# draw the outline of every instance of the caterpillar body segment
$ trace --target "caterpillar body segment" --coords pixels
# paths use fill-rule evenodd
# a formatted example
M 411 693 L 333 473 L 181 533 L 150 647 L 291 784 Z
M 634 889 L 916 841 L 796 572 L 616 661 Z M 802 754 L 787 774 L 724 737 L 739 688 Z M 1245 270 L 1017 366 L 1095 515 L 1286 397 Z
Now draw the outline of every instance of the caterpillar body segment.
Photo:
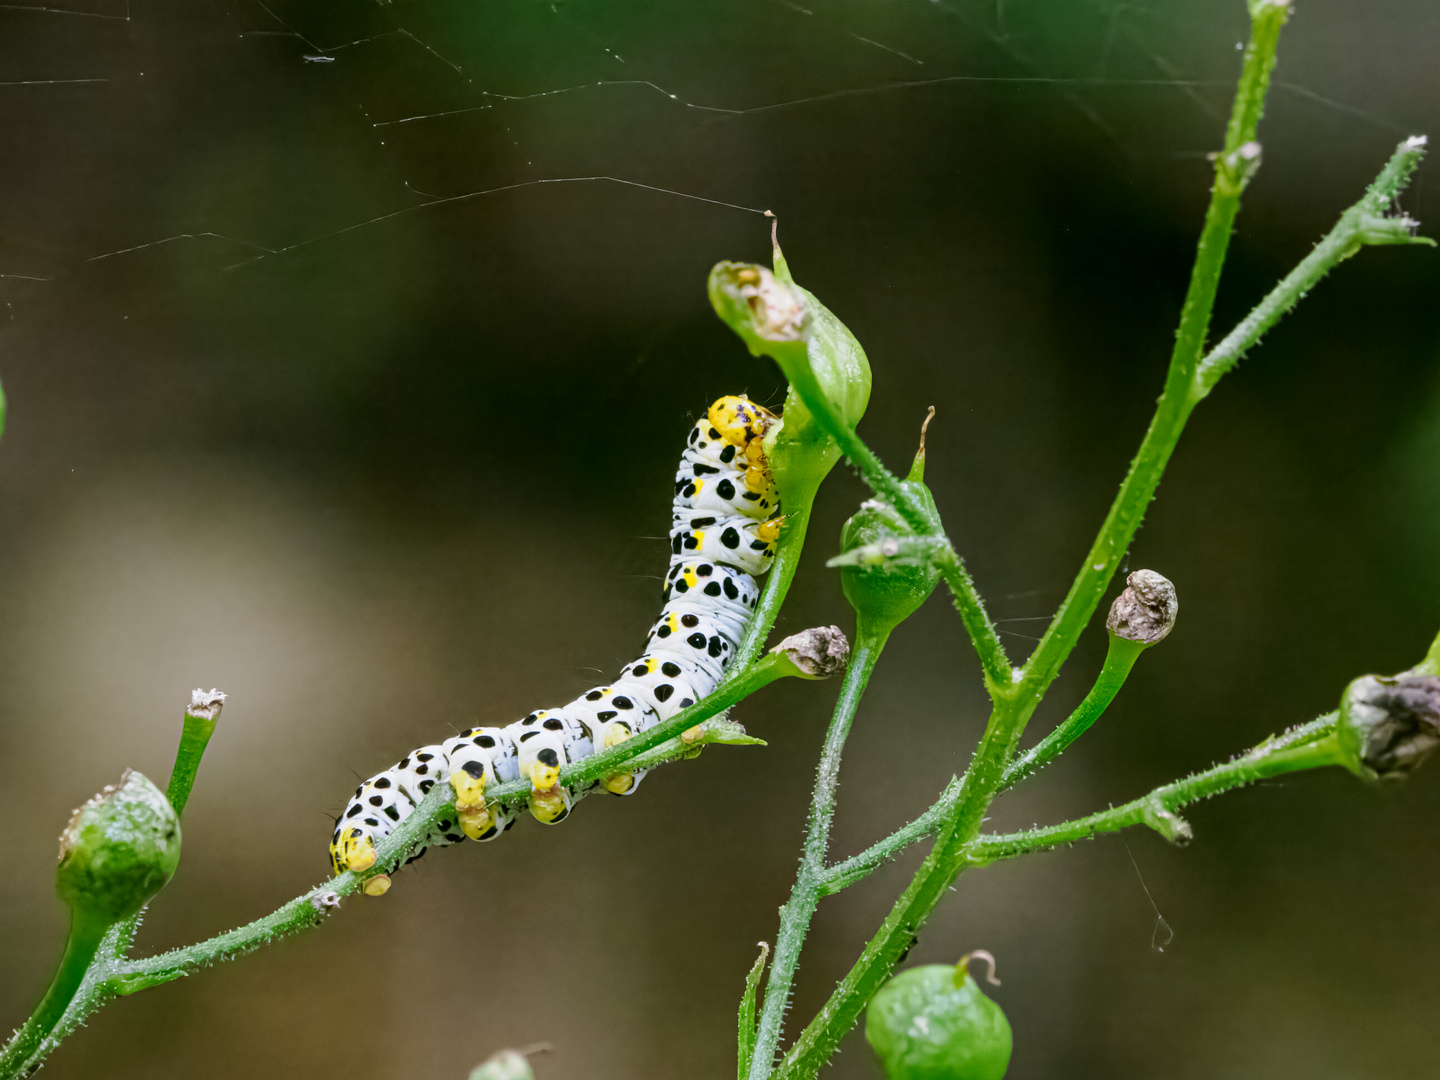
M 407 861 L 419 858 L 428 848 L 497 837 L 515 823 L 515 812 L 486 798 L 493 786 L 523 777 L 531 781 L 530 814 L 547 825 L 564 820 L 579 800 L 600 789 L 620 796 L 633 794 L 645 772 L 621 772 L 585 784 L 560 785 L 561 769 L 642 734 L 708 695 L 717 686 L 753 619 L 760 593 L 757 577 L 769 570 L 781 519 L 779 500 L 763 451 L 763 436 L 777 417 L 740 395 L 718 399 L 691 430 L 676 473 L 672 510 L 671 561 L 664 582 L 664 606 L 640 658 L 625 665 L 613 683 L 594 688 L 564 706 L 537 710 L 505 727 L 474 727 L 442 742 L 417 748 L 395 765 L 362 783 L 338 820 L 329 851 L 335 874 L 373 868 L 378 846 L 438 783 L 448 783 L 455 793 L 455 810 L 436 822 Z M 376 874 L 365 882 L 366 895 L 381 895 L 390 887 L 390 877 Z

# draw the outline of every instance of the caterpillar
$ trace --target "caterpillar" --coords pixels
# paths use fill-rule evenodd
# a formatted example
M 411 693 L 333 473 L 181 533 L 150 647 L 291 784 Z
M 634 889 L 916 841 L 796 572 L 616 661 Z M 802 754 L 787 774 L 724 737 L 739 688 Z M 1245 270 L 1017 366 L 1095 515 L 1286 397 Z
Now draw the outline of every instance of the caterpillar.
M 329 851 L 334 872 L 363 871 L 375 865 L 378 843 L 410 815 L 435 784 L 448 782 L 455 790 L 455 813 L 437 821 L 407 861 L 418 859 L 429 847 L 495 839 L 515 822 L 515 811 L 485 798 L 486 788 L 522 777 L 531 781 L 529 812 L 543 824 L 557 824 L 568 816 L 576 801 L 601 788 L 615 795 L 633 795 L 645 772 L 622 772 L 580 785 L 562 786 L 558 781 L 561 768 L 641 734 L 708 695 L 720 680 L 754 616 L 760 592 L 757 579 L 769 569 L 781 521 L 779 501 L 763 448 L 763 435 L 778 417 L 743 396 L 724 396 L 692 427 L 675 476 L 669 566 L 663 585 L 664 605 L 640 658 L 626 665 L 613 683 L 591 689 L 564 706 L 537 710 L 505 727 L 472 727 L 441 743 L 420 746 L 391 767 L 362 782 L 338 819 Z M 380 874 L 365 881 L 365 893 L 380 896 L 390 887 L 390 877 Z

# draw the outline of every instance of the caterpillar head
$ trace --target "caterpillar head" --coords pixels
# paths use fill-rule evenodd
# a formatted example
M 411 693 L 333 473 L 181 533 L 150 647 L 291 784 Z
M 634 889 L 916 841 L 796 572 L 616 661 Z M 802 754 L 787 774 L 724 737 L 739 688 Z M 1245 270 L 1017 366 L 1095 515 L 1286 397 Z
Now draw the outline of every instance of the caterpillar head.
M 778 418 L 768 410 L 743 396 L 727 395 L 716 400 L 709 408 L 708 417 L 710 423 L 725 440 L 747 452 L 752 442 L 759 446 L 758 441 Z M 763 449 L 759 454 L 759 460 L 763 461 Z

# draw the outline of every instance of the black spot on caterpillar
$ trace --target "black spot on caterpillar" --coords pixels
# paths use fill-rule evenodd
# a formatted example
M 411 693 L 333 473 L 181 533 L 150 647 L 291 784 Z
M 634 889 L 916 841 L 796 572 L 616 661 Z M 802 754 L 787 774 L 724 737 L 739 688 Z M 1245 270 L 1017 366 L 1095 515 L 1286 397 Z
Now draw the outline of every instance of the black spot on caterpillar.
M 614 684 L 593 689 L 560 708 L 538 710 L 505 727 L 473 727 L 441 744 L 422 746 L 361 785 L 340 818 L 329 849 L 335 874 L 373 867 L 378 843 L 410 815 L 437 780 L 448 780 L 455 790 L 458 820 L 437 821 L 409 862 L 431 847 L 494 838 L 514 824 L 514 811 L 485 800 L 486 787 L 522 777 L 531 780 L 530 812 L 540 821 L 552 825 L 567 817 L 576 801 L 600 787 L 616 795 L 632 795 L 645 773 L 623 773 L 569 789 L 558 784 L 560 769 L 648 730 L 712 692 L 752 619 L 760 591 L 756 578 L 768 571 L 778 530 L 778 502 L 760 440 L 775 416 L 741 396 L 718 399 L 691 430 L 675 476 L 669 569 L 664 579 L 664 606 L 640 659 L 627 663 Z M 390 881 L 380 874 L 366 882 L 365 892 L 380 896 Z

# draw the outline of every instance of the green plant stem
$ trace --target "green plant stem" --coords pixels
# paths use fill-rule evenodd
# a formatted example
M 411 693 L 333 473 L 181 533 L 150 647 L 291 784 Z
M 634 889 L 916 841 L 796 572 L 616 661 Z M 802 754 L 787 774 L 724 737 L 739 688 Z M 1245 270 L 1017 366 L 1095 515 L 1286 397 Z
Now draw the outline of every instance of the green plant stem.
M 1191 410 L 1189 388 L 1200 356 L 1239 199 L 1256 159 L 1249 151 L 1261 113 L 1278 40 L 1288 8 L 1268 0 L 1253 0 L 1251 34 L 1224 148 L 1216 163 L 1216 177 L 1165 386 L 1149 430 L 1082 568 L 1032 656 L 1020 670 L 1020 684 L 999 695 L 992 689 L 994 708 L 975 756 L 942 816 L 931 851 L 857 961 L 795 1043 L 776 1075 L 785 1078 L 813 1075 L 828 1059 L 967 862 L 966 847 L 975 837 L 1031 714 L 1068 656 L 1108 586 L 1154 492 Z
M 985 683 L 992 697 L 999 693 L 1007 693 L 1013 684 L 1013 667 L 986 608 L 962 559 L 946 539 L 945 546 L 936 554 L 935 563 L 952 595 L 953 602 L 980 660 Z
M 67 1007 L 47 1035 L 38 1036 L 16 1075 L 22 1075 L 97 1009 L 114 997 L 128 995 L 184 977 L 195 970 L 252 951 L 281 938 L 320 925 L 341 899 L 358 891 L 365 880 L 380 873 L 391 873 L 417 846 L 437 819 L 453 810 L 453 792 L 448 785 L 437 785 L 404 822 L 400 823 L 378 847 L 376 864 L 365 873 L 346 872 L 308 891 L 265 916 L 207 940 L 142 959 L 125 958 L 139 917 L 111 927 L 93 954 Z M 714 716 L 770 682 L 795 672 L 786 659 L 768 654 L 713 694 L 648 732 L 562 771 L 562 783 L 582 783 L 632 766 L 649 767 L 674 758 L 692 755 L 700 746 L 684 744 L 677 736 Z M 495 787 L 489 794 L 500 800 L 513 802 L 528 799 L 529 783 L 521 781 Z M 19 1037 L 39 1022 L 34 1017 L 6 1047 L 3 1060 L 10 1061 Z M 9 1080 L 11 1074 L 0 1069 L 0 1080 Z M 177 775 L 183 771 L 177 751 Z
M 811 1076 L 823 1066 L 873 996 L 964 865 L 964 847 L 976 833 L 1002 776 L 1024 715 L 1011 700 L 998 702 L 969 768 L 957 787 L 952 784 L 953 802 L 944 805 L 933 848 L 860 957 L 810 1024 L 803 1030 L 774 1076 L 786 1078 Z
M 776 552 L 756 606 L 754 615 L 732 659 L 731 668 L 720 688 L 745 676 L 763 648 L 788 592 L 799 564 L 811 516 L 816 489 L 794 494 L 781 494 L 785 518 L 776 546 Z
M 1195 403 L 1189 391 L 1201 356 L 1242 191 L 1258 164 L 1258 147 L 1253 145 L 1275 57 L 1279 34 L 1288 13 L 1287 0 L 1252 0 L 1250 36 L 1223 149 L 1215 159 L 1215 177 L 1162 395 L 1138 453 L 1075 580 L 1032 655 L 1022 668 L 1025 694 L 1034 695 L 1048 689 L 1095 611 L 1138 527 Z
M 749 1069 L 749 1080 L 764 1080 L 772 1070 L 799 955 L 823 890 L 826 859 L 844 745 L 868 681 L 888 636 L 888 631 L 874 634 L 863 627 L 857 628 L 856 642 L 822 751 L 812 801 L 810 818 L 799 871 L 789 899 L 782 909 L 774 957 L 766 984 L 764 1000 Z
M 996 694 L 1011 685 L 1011 667 L 1004 647 L 968 572 L 940 526 L 920 500 L 891 473 L 851 427 L 844 420 L 807 367 L 791 365 L 786 367 L 786 374 L 805 405 L 870 487 L 896 510 L 906 524 L 918 534 L 942 541 L 945 547 L 934 557 L 949 587 L 983 668 L 986 684 Z
M 1342 214 L 1336 225 L 1316 246 L 1197 366 L 1190 393 L 1192 405 L 1205 397 L 1228 371 L 1335 266 L 1368 245 L 1400 243 L 1434 244 L 1430 240 L 1413 236 L 1414 221 L 1402 215 L 1388 215 L 1388 210 L 1409 181 L 1425 153 L 1425 138 L 1413 137 L 1401 143 L 1364 196 Z
M 832 866 L 826 871 L 824 889 L 826 896 L 838 892 L 864 879 L 882 864 L 913 844 L 931 836 L 943 820 L 947 809 L 953 805 L 958 793 L 960 781 L 954 778 L 934 804 L 918 817 L 860 853 Z M 1323 739 L 1334 731 L 1336 716 L 1332 713 L 1278 735 L 1270 737 L 1244 756 L 1249 758 L 1306 745 Z M 1007 787 L 1010 774 L 1007 769 Z
M 202 758 L 215 729 L 218 717 L 218 709 L 212 711 L 212 715 L 196 715 L 187 709 L 184 717 L 181 736 L 167 789 L 167 797 L 178 816 L 182 814 L 193 787 Z
M 859 854 L 832 865 L 826 870 L 822 885 L 823 895 L 832 895 L 864 879 L 882 864 L 912 844 L 931 836 L 939 826 L 958 795 L 960 784 L 959 778 L 952 778 L 940 798 L 918 817 Z
M 1058 757 L 1104 713 L 1120 690 L 1145 646 L 1137 642 L 1111 634 L 1105 662 L 1093 686 L 1080 704 L 1067 719 L 1039 743 L 1010 764 L 1003 779 L 1002 788 L 1012 787 Z
M 1171 814 L 1188 804 L 1245 785 L 1290 772 L 1343 764 L 1335 739 L 1332 735 L 1303 745 L 1244 756 L 1155 789 L 1147 795 L 1117 807 L 1062 824 L 1010 834 L 978 836 L 967 848 L 972 865 L 983 865 L 1076 842 L 1100 833 L 1112 832 L 1137 825 L 1151 825 L 1158 810 Z
M 108 929 L 108 924 L 75 917 L 72 922 L 66 946 L 51 985 L 36 1010 L 0 1053 L 0 1077 L 7 1078 L 23 1075 L 35 1054 L 61 1021 L 81 986 Z

